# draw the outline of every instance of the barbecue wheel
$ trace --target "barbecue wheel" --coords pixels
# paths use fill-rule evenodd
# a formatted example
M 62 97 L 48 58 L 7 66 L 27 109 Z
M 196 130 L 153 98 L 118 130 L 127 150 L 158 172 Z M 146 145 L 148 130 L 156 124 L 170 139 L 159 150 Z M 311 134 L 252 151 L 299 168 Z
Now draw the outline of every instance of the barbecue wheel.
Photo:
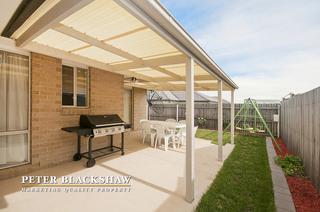
M 81 160 L 82 157 L 81 154 L 77 153 L 73 156 L 73 161 L 77 161 Z
M 87 167 L 89 168 L 94 166 L 96 162 L 95 159 L 89 159 L 87 162 Z

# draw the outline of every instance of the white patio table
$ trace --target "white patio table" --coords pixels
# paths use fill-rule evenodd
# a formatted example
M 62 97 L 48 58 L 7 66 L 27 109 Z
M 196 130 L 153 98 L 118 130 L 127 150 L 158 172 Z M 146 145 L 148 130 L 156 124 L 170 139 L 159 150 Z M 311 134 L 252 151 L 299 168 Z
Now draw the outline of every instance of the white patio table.
M 175 136 L 176 132 L 182 128 L 185 128 L 186 126 L 187 125 L 182 123 L 176 122 L 171 122 L 155 120 L 149 120 L 143 119 L 145 120 L 140 120 L 140 123 L 145 122 L 147 122 L 152 125 L 153 124 L 158 124 L 164 126 L 169 129 L 172 133 L 173 136 Z M 173 147 L 175 148 L 175 140 L 173 143 Z

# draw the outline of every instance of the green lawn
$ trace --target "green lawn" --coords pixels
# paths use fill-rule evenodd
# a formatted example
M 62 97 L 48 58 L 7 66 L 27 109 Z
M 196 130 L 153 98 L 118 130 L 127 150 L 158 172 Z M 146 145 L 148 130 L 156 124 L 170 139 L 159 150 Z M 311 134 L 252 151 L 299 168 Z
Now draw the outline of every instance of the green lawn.
M 214 211 L 263 211 L 270 212 L 275 211 L 274 199 L 271 176 L 266 149 L 265 137 L 251 137 L 238 135 L 235 139 L 235 148 L 226 161 L 212 184 L 202 198 L 195 211 L 201 212 Z M 201 134 L 205 133 L 200 131 Z
M 218 142 L 218 131 L 203 129 L 198 129 L 196 133 L 195 137 L 204 139 L 213 141 L 212 142 L 212 143 L 217 144 Z M 228 132 L 224 132 L 223 135 L 223 145 L 227 144 L 225 143 L 230 143 L 230 133 Z

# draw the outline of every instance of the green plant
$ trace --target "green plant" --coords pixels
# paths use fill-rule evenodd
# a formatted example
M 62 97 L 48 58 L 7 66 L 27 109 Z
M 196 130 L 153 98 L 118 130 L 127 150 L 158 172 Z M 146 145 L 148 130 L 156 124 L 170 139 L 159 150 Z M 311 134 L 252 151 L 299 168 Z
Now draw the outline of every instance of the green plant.
M 200 128 L 205 128 L 206 122 L 207 124 L 207 119 L 206 119 L 202 117 L 199 117 L 197 118 L 199 125 Z
M 224 131 L 228 126 L 230 124 L 227 122 L 223 122 L 223 127 Z
M 285 157 L 277 156 L 275 158 L 275 162 L 282 168 L 286 175 L 291 176 L 303 176 L 304 174 L 304 168 L 302 159 L 300 157 L 292 155 L 286 155 Z

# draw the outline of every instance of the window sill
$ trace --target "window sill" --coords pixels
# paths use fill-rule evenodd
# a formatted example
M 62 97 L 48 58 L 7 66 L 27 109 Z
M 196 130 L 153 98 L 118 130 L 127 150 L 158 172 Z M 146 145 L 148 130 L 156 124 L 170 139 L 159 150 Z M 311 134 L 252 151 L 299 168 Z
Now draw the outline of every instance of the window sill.
M 23 162 L 11 163 L 9 163 L 1 165 L 0 166 L 0 170 L 2 170 L 12 168 L 16 168 L 22 166 L 31 165 L 31 162 L 27 161 Z

